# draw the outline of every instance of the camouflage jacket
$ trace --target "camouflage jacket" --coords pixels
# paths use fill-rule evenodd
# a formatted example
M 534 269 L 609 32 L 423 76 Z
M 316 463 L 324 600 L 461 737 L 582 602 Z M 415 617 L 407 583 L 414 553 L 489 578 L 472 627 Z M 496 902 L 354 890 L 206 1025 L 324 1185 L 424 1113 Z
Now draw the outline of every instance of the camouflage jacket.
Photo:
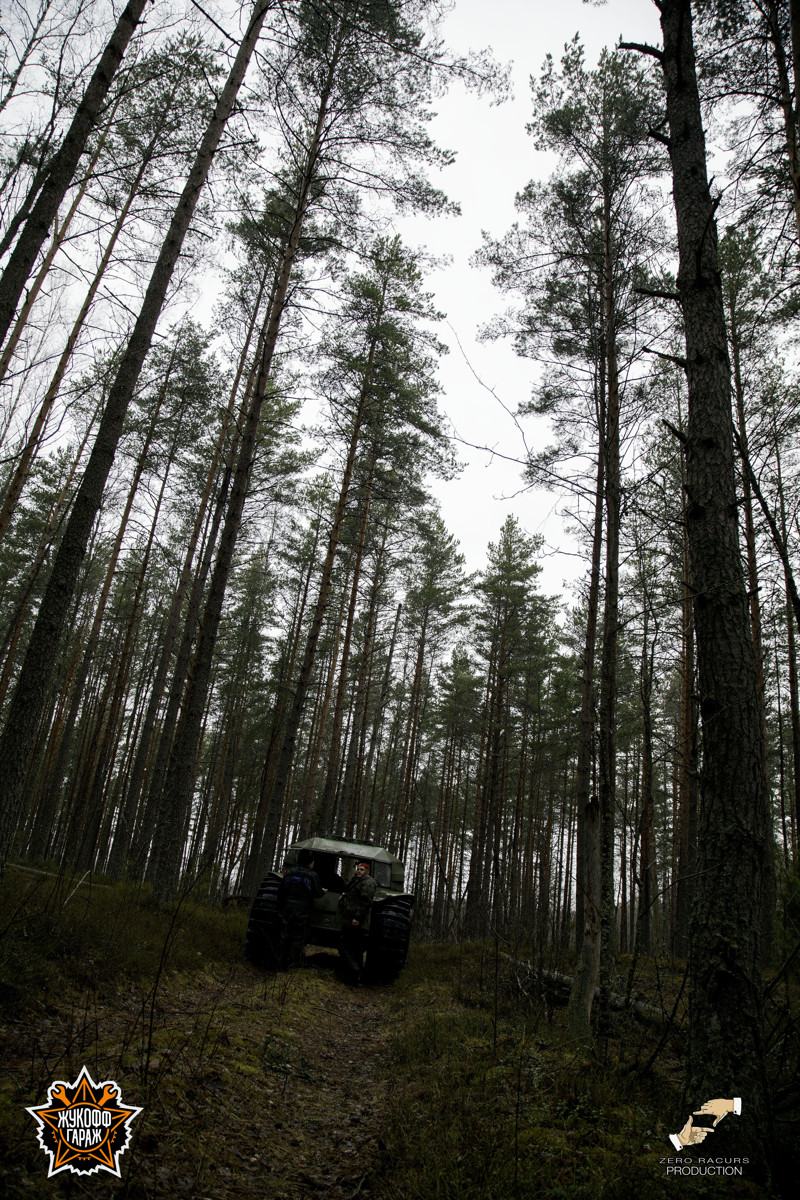
M 343 918 L 350 921 L 357 920 L 361 925 L 368 914 L 377 888 L 376 880 L 370 875 L 366 875 L 359 879 L 356 875 L 347 885 L 339 901 L 339 905 Z

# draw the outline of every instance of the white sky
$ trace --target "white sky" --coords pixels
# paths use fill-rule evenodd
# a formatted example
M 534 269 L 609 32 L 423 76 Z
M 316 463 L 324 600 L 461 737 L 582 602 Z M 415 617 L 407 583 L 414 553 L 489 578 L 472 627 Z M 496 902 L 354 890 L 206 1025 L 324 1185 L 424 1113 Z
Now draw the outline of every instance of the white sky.
M 530 395 L 534 364 L 516 357 L 510 344 L 476 342 L 477 328 L 509 304 L 510 299 L 492 287 L 488 271 L 469 268 L 469 258 L 481 244 L 481 229 L 499 238 L 515 220 L 514 197 L 531 178 L 547 178 L 555 164 L 553 157 L 536 151 L 524 128 L 531 114 L 529 77 L 538 76 L 548 51 L 558 63 L 565 43 L 580 31 L 588 67 L 594 67 L 603 46 L 612 47 L 621 38 L 661 45 L 657 11 L 651 0 L 609 0 L 602 8 L 575 0 L 458 0 L 442 31 L 448 44 L 455 52 L 491 46 L 499 63 L 512 62 L 513 100 L 496 107 L 457 88 L 441 102 L 431 133 L 438 144 L 457 151 L 457 162 L 441 175 L 441 186 L 462 208 L 462 217 L 404 221 L 399 229 L 408 244 L 426 245 L 433 254 L 450 256 L 453 263 L 430 278 L 429 285 L 452 330 L 445 324 L 436 332 L 452 348 L 439 373 L 445 391 L 440 403 L 462 439 L 516 458 L 524 452 L 519 433 L 503 406 L 512 412 Z M 470 570 L 484 566 L 487 542 L 495 539 L 508 512 L 514 512 L 528 532 L 542 532 L 552 553 L 543 561 L 542 590 L 552 596 L 562 591 L 563 583 L 583 575 L 584 561 L 554 510 L 558 500 L 554 493 L 520 492 L 521 472 L 518 466 L 461 444 L 457 454 L 468 464 L 456 481 L 436 487 L 446 525 L 459 540 Z M 546 440 L 546 433 L 529 422 L 525 432 L 532 444 Z M 458 346 L 458 341 L 479 379 L 495 392 L 501 404 L 478 382 Z

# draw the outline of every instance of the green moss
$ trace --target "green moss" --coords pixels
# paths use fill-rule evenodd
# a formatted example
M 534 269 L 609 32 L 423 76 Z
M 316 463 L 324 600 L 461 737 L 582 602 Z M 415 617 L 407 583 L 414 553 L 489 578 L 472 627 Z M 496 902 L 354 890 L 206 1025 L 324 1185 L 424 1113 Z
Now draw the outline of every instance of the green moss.
M 23 873 L 10 866 L 0 886 L 0 909 L 6 916 L 0 934 L 0 1012 L 11 1015 L 42 1006 L 68 989 L 101 993 L 129 982 L 149 981 L 161 971 L 189 971 L 210 961 L 218 964 L 239 959 L 246 923 L 246 914 L 200 903 L 189 893 L 167 914 L 153 906 L 148 889 L 124 884 L 103 884 L 63 875 Z
M 491 947 L 468 946 L 415 948 L 408 977 L 400 984 L 396 1004 L 397 1029 L 391 1051 L 398 1084 L 392 1091 L 388 1146 L 393 1185 L 405 1200 L 444 1198 L 463 1200 L 513 1200 L 534 1195 L 546 1200 L 626 1200 L 630 1197 L 683 1198 L 685 1182 L 667 1175 L 662 1159 L 673 1153 L 667 1135 L 682 1112 L 682 1100 L 675 1079 L 675 1061 L 666 1055 L 671 1072 L 644 1077 L 624 1061 L 602 1070 L 584 1053 L 577 1056 L 565 1037 L 560 1012 L 553 1019 L 536 1004 L 514 1003 L 501 969 L 495 974 Z M 691 1196 L 731 1196 L 731 1179 L 690 1179 Z

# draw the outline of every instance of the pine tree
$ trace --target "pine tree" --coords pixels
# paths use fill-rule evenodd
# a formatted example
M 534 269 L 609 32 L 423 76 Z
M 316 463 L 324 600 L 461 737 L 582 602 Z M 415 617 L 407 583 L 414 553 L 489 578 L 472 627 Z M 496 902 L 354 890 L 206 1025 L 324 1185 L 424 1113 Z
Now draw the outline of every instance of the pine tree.
M 759 937 L 766 852 L 768 799 L 757 676 L 745 582 L 742 573 L 737 523 L 730 370 L 714 216 L 716 205 L 708 182 L 704 131 L 697 83 L 690 0 L 661 0 L 662 49 L 643 48 L 661 63 L 665 90 L 680 261 L 677 286 L 685 328 L 689 410 L 686 437 L 689 563 L 696 629 L 703 746 L 703 764 L 698 831 L 698 874 L 690 942 L 690 1038 L 687 1091 L 693 1101 L 712 1094 L 747 1094 L 750 1101 L 734 1134 L 738 1148 L 745 1147 L 764 1175 L 768 1175 L 770 1120 L 764 1077 L 759 966 Z

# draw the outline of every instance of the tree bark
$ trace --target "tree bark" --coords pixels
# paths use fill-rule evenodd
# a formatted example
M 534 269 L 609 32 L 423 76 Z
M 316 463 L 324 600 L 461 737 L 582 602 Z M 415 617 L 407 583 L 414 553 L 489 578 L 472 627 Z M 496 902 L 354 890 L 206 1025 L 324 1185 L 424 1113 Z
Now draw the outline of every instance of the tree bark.
M 663 65 L 679 252 L 678 286 L 685 326 L 689 412 L 686 442 L 688 539 L 697 642 L 704 752 L 698 834 L 697 875 L 689 960 L 691 1023 L 686 1091 L 693 1107 L 709 1097 L 739 1095 L 747 1097 L 735 1129 L 715 1132 L 715 1151 L 746 1153 L 765 1178 L 769 1176 L 770 1115 L 764 1068 L 759 950 L 768 799 L 756 666 L 739 545 L 733 440 L 730 369 L 717 248 L 715 209 L 707 178 L 704 134 L 696 74 L 690 0 L 662 0 Z
M 697 822 L 699 777 L 698 768 L 698 717 L 696 696 L 694 631 L 688 550 L 688 533 L 686 515 L 685 451 L 681 445 L 680 456 L 682 565 L 681 612 L 682 665 L 679 746 L 678 817 L 678 835 L 673 938 L 673 953 L 680 957 L 688 958 L 690 921 L 696 876 Z
M 592 550 L 581 690 L 581 704 L 576 776 L 577 837 L 576 860 L 576 945 L 578 960 L 567 1013 L 567 1026 L 574 1037 L 588 1040 L 591 1035 L 591 1006 L 597 982 L 600 951 L 600 886 L 598 820 L 597 800 L 591 796 L 591 772 L 594 742 L 594 670 L 599 599 L 605 481 L 603 442 L 605 427 L 605 357 L 603 357 L 599 389 L 598 418 L 598 453 Z
M 361 517 L 354 557 L 352 582 L 342 649 L 342 655 L 331 732 L 327 770 L 318 812 L 314 822 L 314 831 L 324 836 L 326 830 L 336 829 L 343 834 L 348 810 L 337 812 L 336 798 L 340 772 L 342 728 L 350 653 L 363 557 L 370 512 L 373 479 L 377 455 L 377 443 L 375 443 L 370 458 L 369 472 L 361 508 Z
M 600 934 L 598 1051 L 602 1059 L 607 1055 L 607 998 L 611 984 L 615 953 L 614 858 L 616 791 L 616 732 L 620 511 L 620 396 L 616 336 L 616 309 L 613 272 L 615 250 L 612 243 L 611 186 L 604 176 L 603 187 L 604 204 L 603 219 L 604 247 L 603 274 L 603 302 L 607 383 L 607 401 L 605 435 L 603 443 L 605 459 L 605 583 L 599 706 L 599 784 L 598 795 L 600 811 Z

